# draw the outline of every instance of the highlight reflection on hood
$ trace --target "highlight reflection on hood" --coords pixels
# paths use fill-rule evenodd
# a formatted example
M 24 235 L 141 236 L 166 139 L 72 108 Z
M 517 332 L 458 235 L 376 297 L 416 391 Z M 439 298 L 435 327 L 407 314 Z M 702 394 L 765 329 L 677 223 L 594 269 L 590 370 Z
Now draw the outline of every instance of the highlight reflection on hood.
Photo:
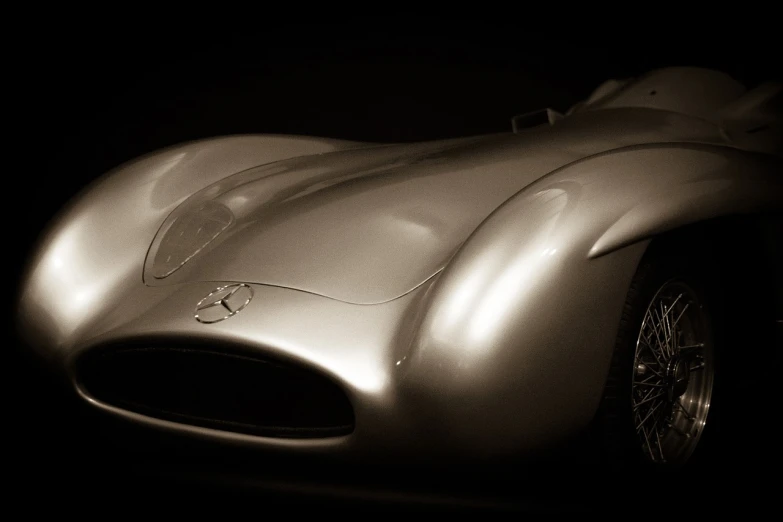
M 209 200 L 200 203 L 180 214 L 171 224 L 163 236 L 152 267 L 152 275 L 158 279 L 162 279 L 172 274 L 200 252 L 234 222 L 234 217 L 230 209 L 218 202 Z

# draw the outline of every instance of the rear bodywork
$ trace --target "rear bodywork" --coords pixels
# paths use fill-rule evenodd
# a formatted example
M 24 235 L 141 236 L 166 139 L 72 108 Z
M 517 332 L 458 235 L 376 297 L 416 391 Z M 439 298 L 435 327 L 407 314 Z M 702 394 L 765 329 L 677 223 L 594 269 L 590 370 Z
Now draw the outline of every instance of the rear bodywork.
M 83 398 L 105 412 L 154 428 L 274 450 L 357 456 L 384 454 L 498 455 L 534 450 L 576 432 L 591 422 L 601 396 L 628 285 L 650 241 L 685 226 L 734 215 L 776 216 L 783 208 L 779 123 L 764 106 L 779 92 L 766 86 L 750 93 L 723 74 L 695 69 L 663 70 L 629 84 L 608 84 L 561 120 L 512 133 L 422 143 L 381 145 L 288 136 L 244 136 L 213 139 L 174 147 L 121 166 L 89 186 L 53 221 L 30 260 L 19 298 L 19 328 L 28 346 L 64 374 Z M 112 400 L 112 380 L 94 376 L 126 365 L 134 374 L 123 386 L 161 385 L 167 371 L 215 400 L 197 412 L 171 411 L 171 404 L 187 404 L 188 396 L 161 407 Z M 317 431 L 285 426 L 286 407 L 278 408 L 264 429 L 264 412 L 235 412 L 221 419 L 219 391 L 235 385 L 251 396 L 258 378 L 258 406 L 308 404 L 308 394 L 291 392 L 300 384 L 325 403 L 312 411 L 335 410 Z M 197 308 L 219 288 L 242 284 L 248 300 L 227 319 L 206 323 L 196 319 Z M 134 353 L 102 367 L 99 355 Z M 227 372 L 227 380 L 210 382 L 210 370 Z M 711 95 L 676 91 L 699 84 Z M 243 362 L 261 372 L 245 372 Z

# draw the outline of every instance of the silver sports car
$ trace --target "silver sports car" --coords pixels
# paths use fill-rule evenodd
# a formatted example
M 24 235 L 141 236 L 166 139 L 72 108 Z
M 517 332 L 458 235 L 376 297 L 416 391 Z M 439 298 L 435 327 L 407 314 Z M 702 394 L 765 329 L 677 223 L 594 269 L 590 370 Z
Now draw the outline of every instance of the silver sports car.
M 606 82 L 564 114 L 549 109 L 513 118 L 512 132 L 419 143 L 376 144 L 286 135 L 239 135 L 186 143 L 132 161 L 96 180 L 55 218 L 31 255 L 18 298 L 18 326 L 25 344 L 66 378 L 80 398 L 104 413 L 145 428 L 283 454 L 327 455 L 368 462 L 383 456 L 410 463 L 425 455 L 481 460 L 534 453 L 589 429 L 598 432 L 607 458 L 636 466 L 679 467 L 697 450 L 716 415 L 730 416 L 733 375 L 779 354 L 783 313 L 783 144 L 780 84 L 766 83 L 750 90 L 722 72 L 697 68 L 667 68 L 628 80 Z

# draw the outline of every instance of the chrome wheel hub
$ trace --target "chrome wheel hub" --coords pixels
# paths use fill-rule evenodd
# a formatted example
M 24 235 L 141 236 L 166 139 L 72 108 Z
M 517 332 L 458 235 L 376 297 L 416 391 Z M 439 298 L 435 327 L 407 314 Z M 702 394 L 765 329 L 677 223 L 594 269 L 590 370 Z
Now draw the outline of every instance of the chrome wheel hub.
M 648 305 L 637 340 L 634 358 L 634 372 L 632 386 L 632 403 L 635 428 L 644 455 L 654 463 L 682 464 L 689 457 L 697 445 L 706 421 L 712 393 L 714 374 L 712 343 L 708 321 L 702 305 L 693 289 L 681 282 L 671 280 L 661 287 Z
M 675 357 L 668 363 L 666 374 L 666 380 L 667 397 L 669 401 L 677 400 L 684 394 L 688 387 L 690 371 L 689 369 L 690 361 L 685 358 L 679 357 Z

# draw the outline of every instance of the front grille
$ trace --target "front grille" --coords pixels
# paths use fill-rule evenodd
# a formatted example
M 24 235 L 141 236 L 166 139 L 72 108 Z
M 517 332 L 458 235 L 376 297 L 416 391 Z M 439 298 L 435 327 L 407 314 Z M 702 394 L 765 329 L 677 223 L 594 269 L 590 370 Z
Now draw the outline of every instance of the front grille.
M 76 378 L 89 395 L 102 402 L 148 416 L 191 425 L 268 437 L 305 438 L 327 437 L 348 434 L 354 430 L 354 414 L 350 403 L 343 391 L 332 381 L 321 375 L 296 366 L 210 348 L 156 346 L 112 348 L 95 351 L 81 357 L 76 366 Z

